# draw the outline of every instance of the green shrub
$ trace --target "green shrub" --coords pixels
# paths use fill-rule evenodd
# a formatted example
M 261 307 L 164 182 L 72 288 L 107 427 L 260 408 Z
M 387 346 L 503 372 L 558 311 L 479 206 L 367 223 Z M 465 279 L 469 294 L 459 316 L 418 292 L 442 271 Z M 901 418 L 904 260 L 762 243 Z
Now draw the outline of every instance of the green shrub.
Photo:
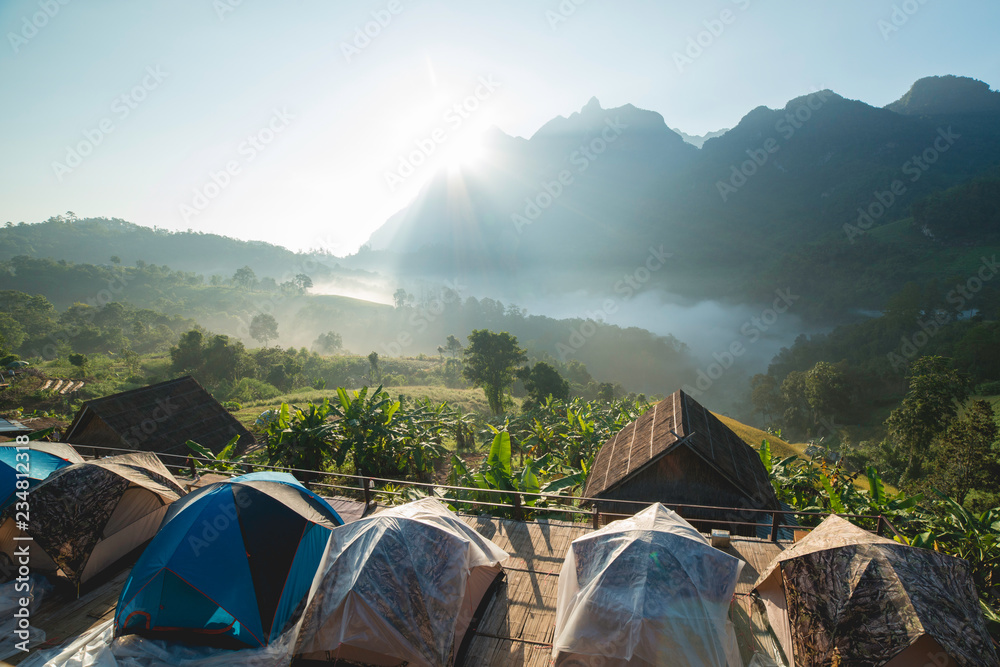
M 977 386 L 974 393 L 981 396 L 993 396 L 1000 395 L 1000 380 L 996 381 L 991 381 L 982 383 Z
M 282 393 L 277 387 L 257 379 L 249 378 L 243 378 L 233 386 L 227 400 L 245 403 L 271 399 L 281 395 Z

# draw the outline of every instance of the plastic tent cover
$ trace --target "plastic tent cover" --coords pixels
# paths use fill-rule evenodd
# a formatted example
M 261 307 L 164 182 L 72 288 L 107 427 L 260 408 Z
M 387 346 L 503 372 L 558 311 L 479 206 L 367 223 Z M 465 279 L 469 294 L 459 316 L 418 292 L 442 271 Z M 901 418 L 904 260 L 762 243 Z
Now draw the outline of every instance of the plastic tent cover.
M 455 635 L 470 573 L 478 567 L 498 567 L 509 555 L 466 524 L 437 500 L 428 498 L 384 511 L 333 530 L 319 568 L 298 631 L 295 654 L 304 655 L 343 650 L 343 646 L 364 650 L 370 655 L 391 656 L 405 660 L 410 666 L 450 664 L 454 647 Z
M 196 647 L 178 643 L 145 638 L 133 635 L 115 640 L 113 636 L 113 620 L 109 620 L 77 638 L 65 646 L 56 649 L 33 652 L 19 664 L 23 667 L 227 667 L 234 665 L 245 667 L 272 667 L 290 664 L 288 643 L 280 641 L 265 647 L 237 651 L 206 647 Z
M 744 562 L 712 547 L 701 534 L 677 514 L 658 503 L 628 519 L 616 521 L 573 542 L 562 567 L 559 580 L 553 655 L 558 666 L 565 657 L 600 656 L 606 664 L 642 664 L 701 667 L 737 667 L 742 665 L 728 612 Z

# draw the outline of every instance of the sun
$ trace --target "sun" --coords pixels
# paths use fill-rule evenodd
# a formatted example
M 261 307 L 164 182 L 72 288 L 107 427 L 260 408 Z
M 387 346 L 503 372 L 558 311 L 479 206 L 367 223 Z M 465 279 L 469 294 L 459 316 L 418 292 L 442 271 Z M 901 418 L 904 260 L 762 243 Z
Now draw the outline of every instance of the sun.
M 450 138 L 444 148 L 443 159 L 449 170 L 455 170 L 473 167 L 482 160 L 486 152 L 481 133 L 467 132 Z

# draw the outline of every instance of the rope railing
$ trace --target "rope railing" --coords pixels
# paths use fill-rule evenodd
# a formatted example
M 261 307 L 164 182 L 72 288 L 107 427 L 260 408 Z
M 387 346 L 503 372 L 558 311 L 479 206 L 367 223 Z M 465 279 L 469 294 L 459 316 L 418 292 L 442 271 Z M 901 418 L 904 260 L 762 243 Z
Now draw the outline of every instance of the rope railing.
M 309 480 L 306 485 L 313 490 L 332 489 L 360 494 L 367 508 L 378 496 L 403 497 L 403 491 L 377 488 L 376 483 L 403 488 L 410 487 L 430 490 L 432 494 L 457 505 L 480 507 L 503 508 L 522 520 L 527 512 L 556 513 L 578 517 L 582 515 L 590 517 L 594 528 L 599 528 L 602 519 L 631 517 L 635 512 L 619 513 L 600 509 L 599 503 L 604 506 L 623 505 L 647 507 L 655 502 L 526 492 L 500 489 L 470 487 L 341 473 L 246 462 L 232 463 L 241 467 L 242 471 L 198 469 L 195 462 L 217 464 L 221 462 L 193 454 L 177 454 L 150 452 L 162 459 L 181 460 L 181 465 L 164 462 L 167 467 L 190 472 L 193 478 L 198 478 L 204 472 L 234 476 L 256 471 L 272 471 L 304 474 Z M 831 512 L 762 509 L 751 507 L 734 507 L 669 503 L 662 504 L 695 523 L 729 526 L 751 526 L 757 529 L 770 529 L 769 541 L 778 542 L 780 529 L 812 530 L 810 527 L 787 523 L 783 523 L 785 514 L 795 517 L 829 517 Z M 897 537 L 903 537 L 885 515 L 837 514 L 842 518 L 868 520 L 876 523 L 876 534 L 883 535 L 887 530 Z M 707 513 L 728 512 L 754 516 L 764 515 L 771 520 L 763 522 L 716 518 L 697 515 Z M 509 496 L 513 502 L 499 502 L 447 496 L 449 491 L 467 494 L 479 494 Z M 136 453 L 137 450 L 81 444 L 77 448 L 111 453 Z M 316 481 L 315 476 L 336 479 L 358 480 L 361 485 L 355 486 Z M 534 502 L 541 500 L 558 502 L 564 505 L 529 506 L 524 503 L 524 498 Z M 581 509 L 582 504 L 592 504 L 592 510 Z M 437 491 L 445 492 L 438 496 Z

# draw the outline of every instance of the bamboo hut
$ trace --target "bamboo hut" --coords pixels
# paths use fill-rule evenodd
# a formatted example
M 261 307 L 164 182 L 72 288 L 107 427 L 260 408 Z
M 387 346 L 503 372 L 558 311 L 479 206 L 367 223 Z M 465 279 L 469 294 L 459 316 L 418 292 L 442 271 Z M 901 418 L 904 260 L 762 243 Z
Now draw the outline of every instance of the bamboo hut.
M 629 424 L 603 445 L 594 462 L 584 492 L 585 497 L 601 499 L 596 503 L 601 513 L 632 515 L 655 501 L 669 506 L 703 532 L 716 528 L 727 529 L 736 534 L 757 535 L 759 528 L 745 524 L 769 522 L 770 515 L 745 510 L 779 510 L 780 506 L 762 462 L 754 450 L 706 409 L 679 389 Z M 600 500 L 635 501 L 635 503 L 605 502 Z M 691 508 L 696 505 L 721 509 Z
M 241 424 L 192 377 L 184 377 L 89 401 L 81 407 L 63 438 L 86 455 L 106 455 L 106 450 L 86 451 L 85 445 L 188 456 L 190 452 L 184 443 L 191 439 L 218 454 L 234 436 L 239 435 L 238 450 L 243 451 L 254 442 L 254 438 L 245 427 Z M 167 465 L 176 465 L 176 459 L 167 458 Z

